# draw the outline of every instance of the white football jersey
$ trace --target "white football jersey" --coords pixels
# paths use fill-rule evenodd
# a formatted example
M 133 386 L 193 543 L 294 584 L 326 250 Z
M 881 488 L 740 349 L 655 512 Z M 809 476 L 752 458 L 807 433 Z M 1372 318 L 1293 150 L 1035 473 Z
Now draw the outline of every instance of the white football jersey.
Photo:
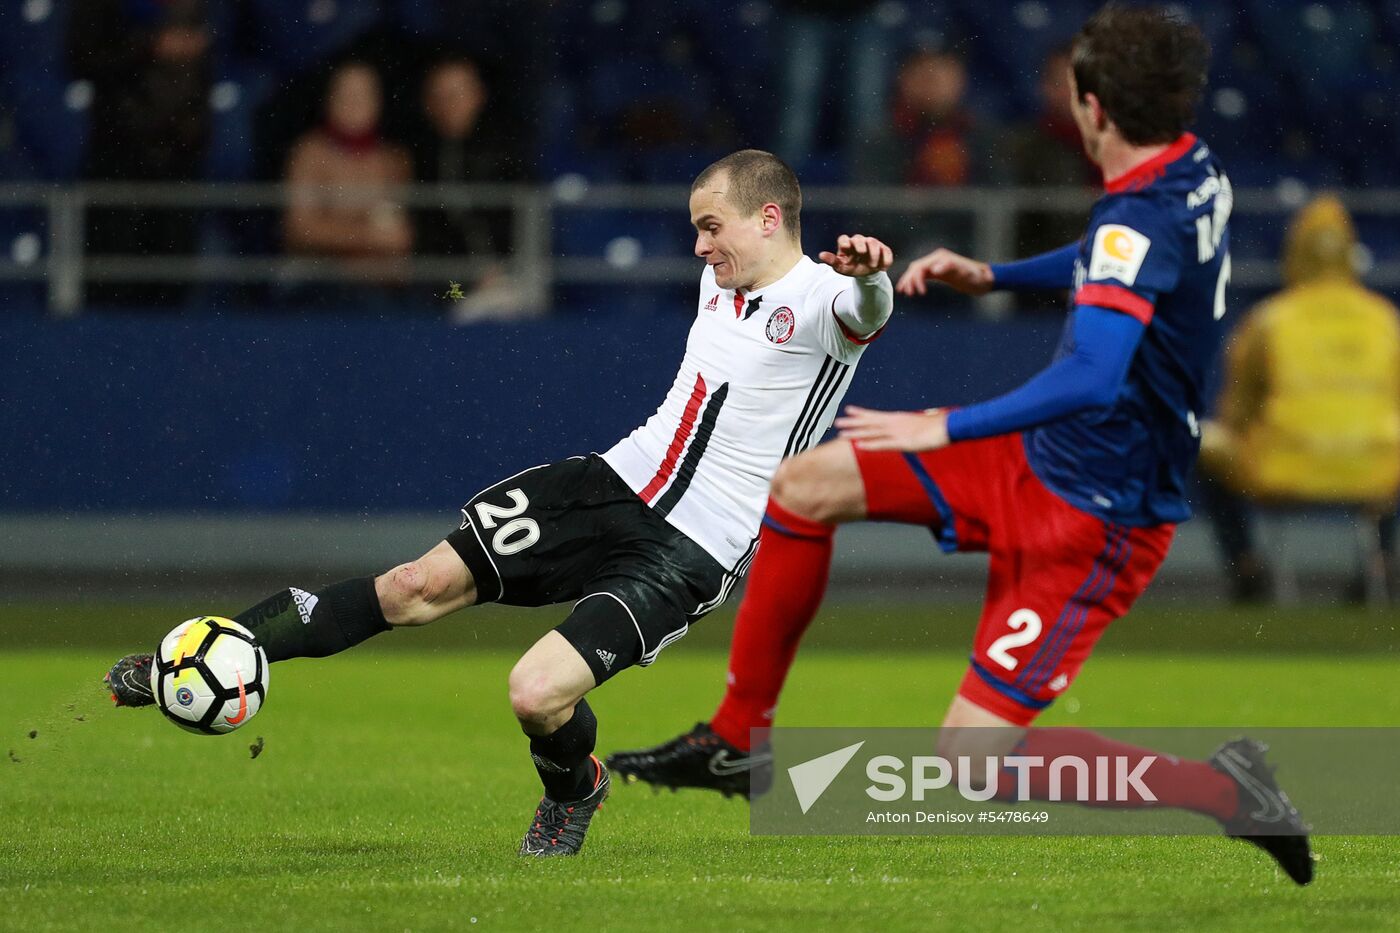
M 684 359 L 665 401 L 650 419 L 602 456 L 642 499 L 730 571 L 731 581 L 744 573 L 754 551 L 773 476 L 781 460 L 816 445 L 830 426 L 870 337 L 851 335 L 833 310 L 837 297 L 855 286 L 853 280 L 805 256 L 780 280 L 750 294 L 719 288 L 708 265 L 702 275 L 697 318 L 689 334 Z

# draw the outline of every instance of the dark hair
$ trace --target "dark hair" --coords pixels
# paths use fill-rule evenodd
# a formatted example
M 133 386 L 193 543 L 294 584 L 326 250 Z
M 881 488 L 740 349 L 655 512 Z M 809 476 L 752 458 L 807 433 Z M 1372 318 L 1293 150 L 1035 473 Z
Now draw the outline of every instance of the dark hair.
M 1156 7 L 1127 7 L 1111 3 L 1095 13 L 1073 39 L 1072 66 L 1081 102 L 1089 92 L 1095 95 L 1126 141 L 1137 146 L 1171 142 L 1189 127 L 1206 82 L 1209 47 L 1199 28 Z
M 777 156 L 763 150 L 748 149 L 735 152 L 716 161 L 701 172 L 692 184 L 692 193 L 723 171 L 729 183 L 727 197 L 731 204 L 745 216 L 749 216 L 760 210 L 767 203 L 776 203 L 781 210 L 783 226 L 793 238 L 800 239 L 800 216 L 802 197 L 798 179 L 790 167 Z

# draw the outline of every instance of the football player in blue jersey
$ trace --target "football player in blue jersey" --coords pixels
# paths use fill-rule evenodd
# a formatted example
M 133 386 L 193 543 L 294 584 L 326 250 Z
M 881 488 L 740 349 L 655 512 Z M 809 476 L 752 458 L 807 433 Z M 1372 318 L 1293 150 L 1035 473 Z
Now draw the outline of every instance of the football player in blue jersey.
M 944 720 L 939 752 L 949 760 L 997 755 L 1108 757 L 1144 765 L 1155 800 L 1094 785 L 1078 796 L 1108 807 L 1172 806 L 1214 816 L 1231 835 L 1267 850 L 1300 885 L 1312 880 L 1313 864 L 1305 824 L 1273 779 L 1262 744 L 1244 738 L 1226 744 L 1207 761 L 1190 761 L 1117 742 L 1087 730 L 1028 728 L 1075 678 L 1105 628 L 1128 611 L 1166 557 L 1176 524 L 1189 518 L 1184 485 L 1199 448 L 1207 375 L 1221 343 L 1229 262 L 1230 183 L 1215 153 L 1187 130 L 1205 83 L 1209 50 L 1199 30 L 1160 9 L 1108 5 L 1088 21 L 1072 44 L 1072 105 L 1087 153 L 1104 171 L 1104 189 L 1081 241 L 1024 261 L 990 265 L 940 249 L 912 263 L 897 286 L 905 296 L 924 295 L 931 281 L 977 296 L 995 288 L 1060 288 L 1072 295 L 1063 339 L 1053 362 L 1022 386 L 1000 397 L 963 408 L 898 413 L 847 408 L 840 438 L 787 461 L 778 471 L 732 645 L 727 693 L 711 721 L 657 748 L 613 755 L 609 763 L 628 779 L 752 794 L 762 791 L 768 756 L 751 746 L 751 730 L 770 726 L 782 683 L 823 595 L 836 525 L 865 519 L 927 525 L 944 551 L 987 551 L 991 577 L 969 667 Z M 1029 781 L 1028 799 L 1052 799 L 1043 776 Z

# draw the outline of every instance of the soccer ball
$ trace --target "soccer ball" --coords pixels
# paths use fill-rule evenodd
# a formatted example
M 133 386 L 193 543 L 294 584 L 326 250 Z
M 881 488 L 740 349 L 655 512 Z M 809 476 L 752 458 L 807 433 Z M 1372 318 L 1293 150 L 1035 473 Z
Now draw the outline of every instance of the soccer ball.
M 248 629 L 229 619 L 204 615 L 181 623 L 162 640 L 152 665 L 151 688 L 160 709 L 168 719 L 185 730 L 210 735 L 228 733 L 247 723 L 257 712 L 265 699 L 268 681 L 268 662 L 264 652 Z

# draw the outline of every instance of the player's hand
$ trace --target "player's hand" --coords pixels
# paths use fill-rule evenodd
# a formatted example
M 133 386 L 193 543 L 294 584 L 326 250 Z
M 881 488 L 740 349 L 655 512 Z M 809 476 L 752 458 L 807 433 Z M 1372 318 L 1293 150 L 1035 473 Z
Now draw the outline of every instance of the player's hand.
M 833 267 L 839 274 L 855 277 L 866 276 L 889 269 L 893 263 L 893 252 L 887 245 L 875 238 L 857 234 L 838 236 L 836 253 L 825 251 L 818 254 L 820 261 Z
M 894 450 L 914 452 L 938 449 L 949 445 L 946 409 L 931 409 L 921 412 L 886 412 L 867 409 L 852 405 L 846 407 L 844 415 L 834 420 L 841 437 L 866 450 Z
M 927 281 L 938 281 L 964 294 L 975 296 L 986 294 L 993 287 L 993 278 L 990 267 L 987 263 L 971 259 L 944 248 L 939 248 L 911 263 L 897 283 L 897 291 L 907 296 L 927 294 Z

